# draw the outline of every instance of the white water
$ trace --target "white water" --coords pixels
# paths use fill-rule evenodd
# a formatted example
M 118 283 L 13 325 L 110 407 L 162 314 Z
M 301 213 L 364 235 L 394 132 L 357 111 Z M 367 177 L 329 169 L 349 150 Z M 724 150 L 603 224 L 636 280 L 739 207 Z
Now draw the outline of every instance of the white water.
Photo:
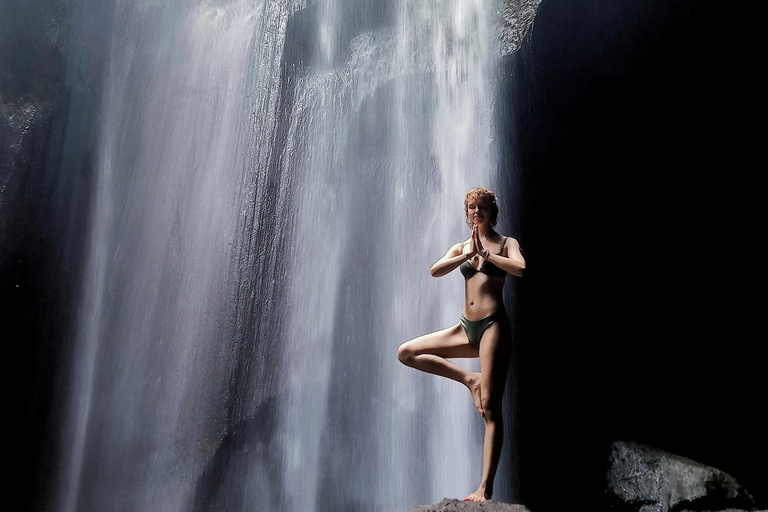
M 397 14 L 397 28 L 362 34 L 352 41 L 350 55 L 336 68 L 301 80 L 292 137 L 308 141 L 301 168 L 297 174 L 297 222 L 287 344 L 285 376 L 290 397 L 281 420 L 287 487 L 307 490 L 291 497 L 289 510 L 312 510 L 318 487 L 327 486 L 324 472 L 333 471 L 346 483 L 330 492 L 344 505 L 370 501 L 385 510 L 468 493 L 478 484 L 480 447 L 473 428 L 479 427 L 465 389 L 454 383 L 419 374 L 400 365 L 396 358 L 396 346 L 411 337 L 456 323 L 461 307 L 462 281 L 454 276 L 438 281 L 428 275 L 429 266 L 466 232 L 461 215 L 464 195 L 471 186 L 489 183 L 493 166 L 490 97 L 492 93 L 488 19 L 481 2 L 403 2 Z M 374 429 L 369 435 L 345 435 L 345 427 Z M 329 435 L 349 438 L 326 446 Z M 322 27 L 320 32 L 327 35 L 333 28 Z
M 462 277 L 430 278 L 428 266 L 468 233 L 462 218 L 462 197 L 471 186 L 493 184 L 496 164 L 492 129 L 494 54 L 490 4 L 468 0 L 360 4 L 331 0 L 308 5 L 274 0 L 115 1 L 103 74 L 97 88 L 90 237 L 65 432 L 58 511 L 154 510 L 392 510 L 470 493 L 480 478 L 480 421 L 463 386 L 404 368 L 396 359 L 396 346 L 411 337 L 454 324 L 461 310 Z M 303 16 L 311 51 L 307 62 L 292 61 L 286 52 L 298 43 L 287 39 L 290 16 Z M 82 0 L 83 12 L 93 0 Z

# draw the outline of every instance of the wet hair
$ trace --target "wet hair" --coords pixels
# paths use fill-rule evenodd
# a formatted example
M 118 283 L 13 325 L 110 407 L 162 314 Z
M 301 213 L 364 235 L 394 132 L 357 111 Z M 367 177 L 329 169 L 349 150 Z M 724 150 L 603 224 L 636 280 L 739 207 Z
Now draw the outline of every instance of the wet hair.
M 499 211 L 498 202 L 498 198 L 494 192 L 484 187 L 475 187 L 469 191 L 466 195 L 464 202 L 465 220 L 470 227 L 472 227 L 472 223 L 468 211 L 468 205 L 470 201 L 477 201 L 486 197 L 489 200 L 491 208 L 490 217 L 490 224 L 493 228 L 496 225 Z

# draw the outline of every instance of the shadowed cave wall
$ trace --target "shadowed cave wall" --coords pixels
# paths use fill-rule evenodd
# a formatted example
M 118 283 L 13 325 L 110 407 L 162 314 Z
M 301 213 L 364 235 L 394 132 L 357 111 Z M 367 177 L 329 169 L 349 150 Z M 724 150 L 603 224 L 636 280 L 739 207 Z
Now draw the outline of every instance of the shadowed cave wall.
M 607 445 L 612 439 L 630 439 L 653 445 L 732 473 L 754 496 L 760 506 L 766 507 L 765 436 L 761 433 L 760 404 L 765 391 L 758 341 L 763 331 L 754 297 L 762 282 L 757 260 L 758 207 L 757 164 L 761 159 L 755 122 L 758 93 L 755 16 L 747 12 L 724 12 L 711 2 L 627 2 L 550 0 L 541 5 L 534 28 L 523 49 L 508 62 L 508 162 L 521 181 L 515 212 L 529 268 L 519 287 L 521 499 L 533 510 L 561 510 L 575 501 L 599 502 Z

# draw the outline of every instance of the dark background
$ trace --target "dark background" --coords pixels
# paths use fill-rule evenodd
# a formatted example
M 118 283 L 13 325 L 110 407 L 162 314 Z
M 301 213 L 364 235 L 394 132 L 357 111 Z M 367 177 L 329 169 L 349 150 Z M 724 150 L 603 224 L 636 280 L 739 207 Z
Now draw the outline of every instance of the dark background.
M 735 476 L 766 508 L 765 382 L 761 346 L 766 340 L 762 322 L 758 322 L 763 285 L 758 243 L 766 229 L 758 217 L 759 172 L 758 60 L 756 15 L 696 1 L 543 0 L 526 46 L 507 62 L 508 167 L 517 186 L 507 191 L 514 200 L 517 232 L 528 263 L 527 276 L 517 284 L 520 397 L 521 500 L 534 511 L 587 509 L 601 499 L 609 443 L 614 439 L 646 443 L 718 468 Z

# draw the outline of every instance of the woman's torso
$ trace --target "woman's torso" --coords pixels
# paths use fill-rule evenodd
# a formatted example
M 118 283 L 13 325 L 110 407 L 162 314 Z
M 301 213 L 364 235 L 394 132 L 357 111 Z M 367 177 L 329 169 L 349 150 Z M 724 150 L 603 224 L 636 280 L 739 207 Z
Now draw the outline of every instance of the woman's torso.
M 477 259 L 473 258 L 462 264 L 461 271 L 465 278 L 465 302 L 463 314 L 468 320 L 475 321 L 504 310 L 503 301 L 503 291 L 506 273 L 489 261 L 484 260 L 479 254 Z M 483 246 L 493 254 L 502 254 L 507 237 L 499 236 L 498 240 L 488 241 Z M 463 253 L 470 252 L 469 240 L 464 242 Z

